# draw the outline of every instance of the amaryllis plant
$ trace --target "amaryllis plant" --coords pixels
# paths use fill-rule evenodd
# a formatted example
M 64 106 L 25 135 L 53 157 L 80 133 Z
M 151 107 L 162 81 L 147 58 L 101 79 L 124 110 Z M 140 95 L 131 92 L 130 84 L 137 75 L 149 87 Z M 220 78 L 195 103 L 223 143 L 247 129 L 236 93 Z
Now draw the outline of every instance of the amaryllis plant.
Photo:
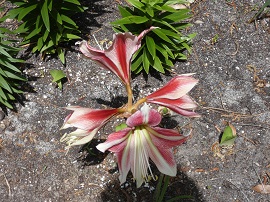
M 163 106 L 181 115 L 189 117 L 198 117 L 199 115 L 193 111 L 198 105 L 186 94 L 197 84 L 198 80 L 194 79 L 191 74 L 187 74 L 179 75 L 170 80 L 167 84 L 151 94 L 134 102 L 131 86 L 131 72 L 130 67 L 133 54 L 139 49 L 143 36 L 156 27 L 152 27 L 142 32 L 139 36 L 135 36 L 130 33 L 119 33 L 114 35 L 114 39 L 112 44 L 108 49 L 102 50 L 98 50 L 92 47 L 85 41 L 80 43 L 80 50 L 86 57 L 98 63 L 103 67 L 111 71 L 122 81 L 126 88 L 128 100 L 128 103 L 119 108 L 107 109 L 94 109 L 77 106 L 66 107 L 66 109 L 72 111 L 65 119 L 62 129 L 73 127 L 77 129 L 69 134 L 65 134 L 60 140 L 68 143 L 67 147 L 85 144 L 91 141 L 95 135 L 104 125 L 115 117 L 122 117 L 126 124 L 126 128 L 110 134 L 105 142 L 97 145 L 97 149 L 103 152 L 107 150 L 115 153 L 117 157 L 120 174 L 119 178 L 121 183 L 125 182 L 130 169 L 134 178 L 137 182 L 137 187 L 141 186 L 143 182 L 149 180 L 149 175 L 154 178 L 149 162 L 149 158 L 153 161 L 161 173 L 171 176 L 176 176 L 176 164 L 173 157 L 172 151 L 172 147 L 182 144 L 187 138 L 172 129 L 165 129 L 158 126 L 161 121 L 162 117 L 156 109 L 150 108 L 149 104 L 153 104 Z

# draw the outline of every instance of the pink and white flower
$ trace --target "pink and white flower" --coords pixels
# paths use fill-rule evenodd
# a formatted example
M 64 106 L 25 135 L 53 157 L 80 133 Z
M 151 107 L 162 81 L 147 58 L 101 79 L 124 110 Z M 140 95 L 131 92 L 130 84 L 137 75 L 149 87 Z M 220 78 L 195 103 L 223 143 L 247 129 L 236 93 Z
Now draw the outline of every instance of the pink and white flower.
M 146 97 L 146 102 L 149 103 L 157 104 L 168 108 L 175 112 L 184 116 L 193 117 L 199 117 L 199 115 L 192 110 L 196 109 L 197 105 L 187 94 L 197 83 L 199 81 L 194 78 L 190 76 L 193 74 L 182 74 L 184 75 L 179 75 L 172 79 L 164 86 Z
M 170 176 L 176 176 L 176 165 L 172 151 L 172 147 L 179 145 L 187 139 L 174 130 L 157 127 L 161 120 L 161 115 L 156 110 L 150 109 L 146 104 L 140 109 L 142 110 L 136 112 L 127 119 L 126 123 L 128 127 L 115 133 L 110 134 L 105 142 L 98 145 L 96 148 L 103 152 L 107 150 L 116 153 L 120 174 L 119 180 L 123 184 L 130 169 L 137 183 L 137 187 L 141 186 L 143 182 L 149 180 L 149 171 L 151 176 L 154 178 L 149 163 L 149 158 L 155 163 L 160 172 Z
M 122 81 L 126 85 L 130 84 L 130 67 L 132 55 L 139 49 L 141 45 L 141 41 L 144 35 L 145 35 L 150 31 L 156 27 L 152 27 L 144 31 L 138 36 L 136 36 L 130 33 L 119 33 L 114 35 L 112 45 L 108 49 L 104 50 L 99 50 L 92 47 L 85 41 L 80 42 L 80 51 L 87 57 L 95 61 L 100 64 L 104 68 L 109 70 L 118 76 Z
M 64 135 L 61 139 L 61 141 L 67 142 L 68 146 L 79 145 L 85 144 L 91 141 L 94 136 L 102 126 L 104 126 L 110 119 L 118 114 L 119 114 L 119 109 L 97 109 L 85 108 L 77 106 L 73 106 L 69 107 L 66 107 L 66 109 L 74 111 L 66 117 L 64 121 L 64 124 L 61 129 L 64 129 L 72 127 L 78 128 L 76 130 L 68 134 L 64 134 Z

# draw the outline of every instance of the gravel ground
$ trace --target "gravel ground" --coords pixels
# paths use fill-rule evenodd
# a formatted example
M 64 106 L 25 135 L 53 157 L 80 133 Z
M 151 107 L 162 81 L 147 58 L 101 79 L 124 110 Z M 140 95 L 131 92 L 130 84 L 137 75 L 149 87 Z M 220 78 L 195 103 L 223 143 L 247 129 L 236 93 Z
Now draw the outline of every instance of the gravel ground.
M 198 111 L 203 117 L 194 119 L 175 117 L 164 122 L 180 127 L 187 125 L 193 129 L 192 137 L 184 144 L 174 149 L 178 170 L 177 177 L 172 178 L 165 200 L 180 195 L 190 195 L 194 198 L 180 201 L 217 202 L 270 201 L 270 195 L 255 192 L 252 188 L 263 180 L 269 184 L 270 162 L 270 100 L 270 23 L 269 18 L 261 19 L 254 23 L 246 23 L 263 3 L 258 0 L 242 0 L 234 1 L 202 0 L 194 2 L 191 7 L 194 14 L 192 21 L 193 26 L 187 33 L 197 32 L 197 36 L 194 41 L 193 50 L 187 62 L 176 62 L 174 69 L 176 73 L 196 73 L 195 77 L 201 81 L 192 91 L 191 95 L 200 105 Z M 156 182 L 150 182 L 137 189 L 129 174 L 127 182 L 120 187 L 118 179 L 118 171 L 114 155 L 110 153 L 101 153 L 94 149 L 89 153 L 86 149 L 93 148 L 106 137 L 115 125 L 108 124 L 88 146 L 71 148 L 68 153 L 64 150 L 65 144 L 58 142 L 63 133 L 59 130 L 67 113 L 62 107 L 70 105 L 77 105 L 94 108 L 114 107 L 126 101 L 124 88 L 116 78 L 89 60 L 82 58 L 74 46 L 74 51 L 67 51 L 67 64 L 64 68 L 56 58 L 48 58 L 44 61 L 33 55 L 28 58 L 23 70 L 29 80 L 29 91 L 25 95 L 26 100 L 23 106 L 18 104 L 18 112 L 10 112 L 0 123 L 0 201 L 32 202 L 41 201 L 151 201 L 156 184 Z M 78 23 L 83 29 L 82 36 L 86 39 L 94 35 L 99 41 L 112 39 L 113 32 L 109 23 L 119 17 L 117 7 L 120 1 L 81 1 L 90 9 L 82 16 L 78 16 Z M 143 74 L 134 77 L 133 84 L 137 97 L 142 97 L 155 90 L 170 80 L 171 76 L 154 74 L 146 78 Z M 228 121 L 235 126 L 238 134 L 234 147 L 221 148 L 217 146 L 220 134 Z M 62 69 L 68 75 L 68 82 L 64 84 L 63 92 L 51 83 L 49 69 Z M 216 42 L 212 39 L 218 35 Z

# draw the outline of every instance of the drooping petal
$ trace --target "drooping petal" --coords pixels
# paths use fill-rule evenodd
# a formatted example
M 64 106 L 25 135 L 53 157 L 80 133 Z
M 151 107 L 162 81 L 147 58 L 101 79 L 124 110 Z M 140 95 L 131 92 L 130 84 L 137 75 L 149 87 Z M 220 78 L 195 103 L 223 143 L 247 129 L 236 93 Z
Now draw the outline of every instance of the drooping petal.
M 148 105 L 147 104 L 143 104 L 145 105 L 140 109 L 142 110 L 137 111 L 131 116 L 128 118 L 126 122 L 128 126 L 132 127 L 140 125 L 145 124 L 152 126 L 154 126 L 158 125 L 161 121 L 161 116 L 156 110 L 150 109 Z
M 104 151 L 109 150 L 113 152 L 120 152 L 126 145 L 126 144 L 125 140 L 126 140 L 131 129 L 129 128 L 127 128 L 116 132 L 109 135 L 106 141 L 97 145 L 96 148 L 102 152 L 106 152 Z M 124 144 L 123 144 L 120 143 L 125 142 Z M 122 145 L 120 146 L 119 146 L 120 144 Z
M 136 36 L 130 33 L 119 33 L 114 35 L 112 45 L 108 49 L 104 50 L 98 50 L 88 45 L 86 41 L 81 42 L 80 47 L 81 52 L 87 57 L 95 61 L 100 64 L 106 69 L 110 70 L 120 78 L 124 84 L 130 84 L 130 65 L 132 56 L 139 48 L 141 44 L 141 40 L 144 35 L 151 30 L 155 28 L 151 26 L 151 28 L 144 31 L 138 36 Z
M 189 96 L 185 95 L 178 99 L 177 99 L 157 98 L 157 99 L 146 101 L 149 103 L 157 104 L 168 108 L 175 112 L 184 116 L 193 117 L 199 117 L 201 116 L 193 111 L 192 110 L 196 109 L 197 105 L 196 104 Z
M 66 142 L 68 145 L 68 147 L 76 145 L 81 145 L 85 144 L 89 142 L 93 139 L 94 136 L 100 128 L 97 128 L 91 131 L 87 131 L 80 129 L 78 129 L 68 134 L 64 134 L 60 140 L 62 142 Z
M 159 98 L 176 99 L 180 98 L 186 94 L 197 84 L 198 80 L 190 76 L 186 75 L 178 75 L 178 76 L 172 79 L 164 86 L 158 90 L 154 92 L 146 97 L 148 101 L 152 101 Z
M 160 148 L 171 148 L 180 145 L 186 141 L 187 139 L 187 137 L 182 135 L 178 133 L 178 131 L 172 129 L 168 129 L 157 127 L 151 127 L 145 126 L 146 130 L 151 134 L 151 137 L 153 144 Z
M 109 119 L 118 114 L 118 109 L 96 109 L 84 108 L 76 106 L 74 107 L 67 107 L 65 108 L 69 110 L 73 110 L 73 111 L 65 120 L 65 122 L 62 128 L 63 129 L 70 127 L 76 127 L 80 129 L 82 129 L 86 131 L 90 131 L 93 130 L 98 127 L 105 124 Z

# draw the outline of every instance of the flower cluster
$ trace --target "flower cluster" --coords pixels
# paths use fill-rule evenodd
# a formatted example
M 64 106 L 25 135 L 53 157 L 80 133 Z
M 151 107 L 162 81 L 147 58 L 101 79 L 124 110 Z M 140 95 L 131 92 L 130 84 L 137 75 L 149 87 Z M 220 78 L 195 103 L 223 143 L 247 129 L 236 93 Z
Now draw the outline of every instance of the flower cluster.
M 148 104 L 155 104 L 163 106 L 170 109 L 175 112 L 184 116 L 195 117 L 200 116 L 193 111 L 197 107 L 196 103 L 186 94 L 199 82 L 191 76 L 192 74 L 179 75 L 172 79 L 163 87 L 149 95 L 140 99 L 135 103 L 133 103 L 133 96 L 131 86 L 130 69 L 132 56 L 140 47 L 143 36 L 156 27 L 152 27 L 142 32 L 139 36 L 135 36 L 130 33 L 123 33 L 115 34 L 112 45 L 107 50 L 98 50 L 88 45 L 86 41 L 80 42 L 80 50 L 86 57 L 98 63 L 103 67 L 114 73 L 123 83 L 126 89 L 128 98 L 128 103 L 120 108 L 112 109 L 94 109 L 77 106 L 65 107 L 73 112 L 65 118 L 63 129 L 75 126 L 76 130 L 62 137 L 61 141 L 67 142 L 68 146 L 80 145 L 85 144 L 91 141 L 100 128 L 115 117 L 125 114 L 127 116 L 126 123 L 127 127 L 114 133 L 110 134 L 105 142 L 97 145 L 97 149 L 103 152 L 107 150 L 115 153 L 117 157 L 120 174 L 119 178 L 121 183 L 125 182 L 130 169 L 139 188 L 149 177 L 150 171 L 150 177 L 154 177 L 151 170 L 149 162 L 149 158 L 155 163 L 160 172 L 170 176 L 176 176 L 176 164 L 173 157 L 172 147 L 179 145 L 185 141 L 186 137 L 171 129 L 165 129 L 158 126 L 161 121 L 161 115 L 155 110 L 150 108 Z

